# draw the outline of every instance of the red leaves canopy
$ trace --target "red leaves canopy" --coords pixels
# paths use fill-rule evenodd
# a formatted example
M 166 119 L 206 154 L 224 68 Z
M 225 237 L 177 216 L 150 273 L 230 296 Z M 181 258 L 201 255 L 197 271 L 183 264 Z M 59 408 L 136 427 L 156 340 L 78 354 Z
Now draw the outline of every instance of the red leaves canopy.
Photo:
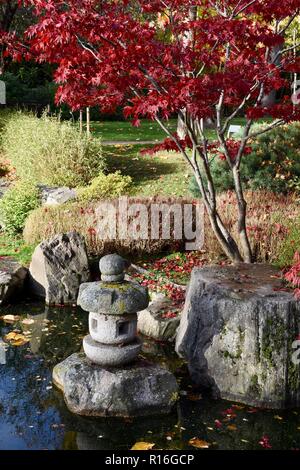
M 157 114 L 165 118 L 185 108 L 191 116 L 204 118 L 211 116 L 223 90 L 225 106 L 236 107 L 247 97 L 246 111 L 253 118 L 261 117 L 266 111 L 263 107 L 253 106 L 259 92 L 259 83 L 263 83 L 264 94 L 287 85 L 282 76 L 283 70 L 294 70 L 300 63 L 291 56 L 280 57 L 276 64 L 270 62 L 269 52 L 284 41 L 282 35 L 274 33 L 269 23 L 293 16 L 300 7 L 300 0 L 287 0 L 283 3 L 276 0 L 223 0 L 216 2 L 212 0 L 67 0 L 31 0 L 39 21 L 29 29 L 28 34 L 32 54 L 39 60 L 57 64 L 55 79 L 60 85 L 57 96 L 57 102 L 67 102 L 74 110 L 86 105 L 100 106 L 103 111 L 113 111 L 119 106 L 124 107 L 125 116 L 132 116 L 136 123 L 142 115 L 153 119 Z M 274 116 L 297 117 L 291 102 L 287 101 L 274 108 Z M 191 9 L 196 6 L 198 15 L 191 15 Z

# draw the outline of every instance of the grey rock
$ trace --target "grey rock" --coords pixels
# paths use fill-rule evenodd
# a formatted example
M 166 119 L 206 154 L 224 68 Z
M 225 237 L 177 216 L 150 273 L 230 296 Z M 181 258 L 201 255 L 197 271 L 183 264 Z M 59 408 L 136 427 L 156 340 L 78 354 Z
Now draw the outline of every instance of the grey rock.
M 23 267 L 16 261 L 10 258 L 4 258 L 0 260 L 0 305 L 16 300 L 19 298 L 23 291 L 25 279 L 26 279 L 28 272 L 27 268 Z
M 101 282 L 86 283 L 81 285 L 78 297 L 78 304 L 85 311 L 96 313 L 101 313 L 109 315 L 122 315 L 125 313 L 135 313 L 144 309 L 148 306 L 149 301 L 148 290 L 144 287 L 132 282 L 125 281 L 120 284 L 112 284 Z
M 58 205 L 63 204 L 71 200 L 75 200 L 77 196 L 76 191 L 67 187 L 56 187 L 56 188 L 45 186 L 40 185 L 39 188 L 41 193 L 42 205 Z
M 299 365 L 293 363 L 293 343 L 300 332 L 300 303 L 295 300 L 292 292 L 282 291 L 282 282 L 278 277 L 279 271 L 267 265 L 242 265 L 226 267 L 213 266 L 194 270 L 191 279 L 176 341 L 176 349 L 179 355 L 187 359 L 190 373 L 194 382 L 211 391 L 214 396 L 237 401 L 251 405 L 272 408 L 281 408 L 296 407 L 300 405 L 300 374 Z
M 90 360 L 94 364 L 98 364 L 105 367 L 108 366 L 112 367 L 116 366 L 120 367 L 134 361 L 140 353 L 142 348 L 142 344 L 140 340 L 136 338 L 132 343 L 123 345 L 112 345 L 102 344 L 93 340 L 91 336 L 87 335 L 83 341 L 83 348 L 86 355 Z
M 173 309 L 173 303 L 169 298 L 162 296 L 153 301 L 149 304 L 148 308 L 138 313 L 138 330 L 141 334 L 160 341 L 172 341 L 175 339 L 178 326 L 180 322 L 180 314 L 173 318 L 164 318 L 163 314 Z
M 9 189 L 10 185 L 10 184 L 6 179 L 0 179 L 0 200 L 5 194 Z
M 32 293 L 45 299 L 48 305 L 55 305 L 62 304 L 66 305 L 76 303 L 80 284 L 86 282 L 90 279 L 90 274 L 86 249 L 84 238 L 76 232 L 72 232 L 65 234 L 59 234 L 51 240 L 42 242 L 35 250 L 32 259 L 29 270 L 29 286 Z
M 56 366 L 53 371 L 53 383 L 63 391 L 66 404 L 71 412 L 81 415 L 103 417 L 107 416 L 124 417 L 133 417 L 166 414 L 170 412 L 178 397 L 178 387 L 175 377 L 167 370 L 159 366 L 146 363 L 141 361 L 124 368 L 105 368 L 93 365 L 83 354 L 75 353 L 64 361 Z

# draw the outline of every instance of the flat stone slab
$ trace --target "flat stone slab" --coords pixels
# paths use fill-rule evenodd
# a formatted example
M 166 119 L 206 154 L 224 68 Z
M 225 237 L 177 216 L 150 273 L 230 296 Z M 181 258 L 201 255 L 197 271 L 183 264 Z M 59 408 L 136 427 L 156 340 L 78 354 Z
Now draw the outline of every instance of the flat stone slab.
M 279 271 L 268 265 L 253 265 L 242 264 L 228 267 L 213 266 L 195 269 L 192 274 L 176 340 L 176 352 L 187 360 L 192 380 L 209 391 L 216 397 L 242 402 L 250 405 L 271 408 L 287 408 L 300 406 L 300 373 L 299 364 L 295 364 L 293 358 L 295 351 L 293 344 L 300 332 L 300 302 L 295 299 L 292 292 L 285 288 Z
M 22 294 L 25 280 L 28 274 L 28 270 L 16 261 L 10 258 L 0 258 L 0 305 L 16 300 Z
M 173 302 L 168 298 L 164 296 L 161 296 L 151 302 L 147 308 L 138 314 L 138 330 L 141 334 L 160 341 L 172 341 L 175 339 L 178 326 L 180 322 L 180 312 L 174 311 Z
M 110 315 L 119 315 L 135 313 L 144 309 L 148 306 L 149 298 L 147 288 L 144 287 L 136 283 L 125 281 L 121 283 L 111 283 L 97 282 L 85 283 L 80 286 L 78 298 L 78 305 L 85 311 Z
M 178 385 L 173 374 L 160 366 L 140 361 L 123 368 L 105 368 L 92 364 L 83 353 L 75 353 L 53 368 L 53 382 L 59 389 L 63 391 L 66 404 L 70 411 L 79 415 L 105 417 L 132 417 L 167 414 L 171 411 L 178 398 Z

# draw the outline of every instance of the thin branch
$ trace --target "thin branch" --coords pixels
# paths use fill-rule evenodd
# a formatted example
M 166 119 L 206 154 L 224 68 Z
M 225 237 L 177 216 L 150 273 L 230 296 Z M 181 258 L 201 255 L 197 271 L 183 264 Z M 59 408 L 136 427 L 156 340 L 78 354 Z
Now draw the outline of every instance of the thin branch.
M 299 14 L 299 10 L 297 10 L 294 15 L 290 18 L 287 24 L 281 29 L 280 29 L 278 33 L 281 34 L 282 34 L 289 28 L 292 23 L 296 18 Z
M 274 121 L 272 125 L 268 126 L 260 131 L 258 131 L 254 133 L 248 135 L 248 139 L 252 139 L 269 131 L 276 128 L 281 126 L 281 125 L 285 124 L 285 122 L 282 118 L 281 120 L 275 121 Z

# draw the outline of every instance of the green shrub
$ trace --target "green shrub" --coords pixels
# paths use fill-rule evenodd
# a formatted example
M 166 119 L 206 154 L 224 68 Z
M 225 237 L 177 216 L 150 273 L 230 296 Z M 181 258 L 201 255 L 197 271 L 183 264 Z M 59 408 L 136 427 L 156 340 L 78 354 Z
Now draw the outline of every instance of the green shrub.
M 118 172 L 108 174 L 100 173 L 97 177 L 92 180 L 90 186 L 77 188 L 77 195 L 79 200 L 84 201 L 100 200 L 102 199 L 121 196 L 121 195 L 126 193 L 130 186 L 132 182 L 132 178 L 129 176 L 123 176 L 120 171 L 116 171 Z
M 298 122 L 280 127 L 257 137 L 252 143 L 252 153 L 243 157 L 241 169 L 242 180 L 245 188 L 255 190 L 269 190 L 278 193 L 286 194 L 292 189 L 297 190 L 300 186 L 300 123 Z M 232 177 L 229 169 L 227 163 L 216 157 L 212 160 L 211 168 L 217 191 L 232 190 L 234 186 Z M 199 197 L 200 193 L 194 178 L 192 178 L 190 189 L 193 195 Z M 294 182 L 293 187 L 289 184 L 292 178 Z
M 299 218 L 287 224 L 287 230 L 288 232 L 286 238 L 282 242 L 280 246 L 280 250 L 278 253 L 278 257 L 276 263 L 280 268 L 284 268 L 289 267 L 293 265 L 294 256 L 296 251 L 300 251 L 300 220 Z
M 39 193 L 37 188 L 29 182 L 19 182 L 6 192 L 0 203 L 0 219 L 4 229 L 9 234 L 16 234 L 22 232 L 26 219 L 30 212 L 39 206 Z
M 51 185 L 66 185 L 72 187 L 88 184 L 105 167 L 99 140 L 93 139 L 81 134 L 71 122 L 62 122 L 56 117 L 46 117 L 38 118 L 32 114 L 16 113 L 7 123 L 3 132 L 2 144 L 4 156 L 10 160 L 15 167 L 18 176 L 22 179 L 30 179 L 39 183 Z

